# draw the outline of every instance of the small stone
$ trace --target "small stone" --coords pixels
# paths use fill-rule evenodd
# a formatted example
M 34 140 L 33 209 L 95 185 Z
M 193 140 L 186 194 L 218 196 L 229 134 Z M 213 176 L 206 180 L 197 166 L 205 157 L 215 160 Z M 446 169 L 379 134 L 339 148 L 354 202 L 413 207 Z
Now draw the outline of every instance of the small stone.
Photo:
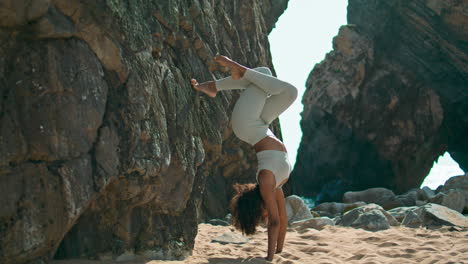
M 319 217 L 317 218 L 312 218 L 299 221 L 296 221 L 291 224 L 291 227 L 301 229 L 314 228 L 312 229 L 322 230 L 325 226 L 329 225 L 331 226 L 335 226 L 335 222 L 331 219 L 327 217 Z
M 223 244 L 244 244 L 248 242 L 250 240 L 249 239 L 239 234 L 233 233 L 225 233 L 215 238 L 210 242 L 214 243 L 215 242 Z
M 216 226 L 228 226 L 230 225 L 229 222 L 223 220 L 217 219 L 212 219 L 207 222 L 210 224 Z

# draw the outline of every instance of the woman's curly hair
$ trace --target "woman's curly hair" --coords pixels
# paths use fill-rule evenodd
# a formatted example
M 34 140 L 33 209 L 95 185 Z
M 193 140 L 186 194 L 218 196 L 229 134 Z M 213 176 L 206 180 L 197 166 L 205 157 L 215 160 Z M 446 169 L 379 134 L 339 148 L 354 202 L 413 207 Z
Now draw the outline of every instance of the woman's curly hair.
M 240 230 L 244 234 L 249 235 L 254 234 L 256 230 L 256 226 L 260 224 L 264 219 L 264 203 L 260 191 L 259 184 L 236 184 L 232 187 L 234 187 L 236 193 L 231 201 L 230 208 L 232 216 L 232 223 L 236 229 Z

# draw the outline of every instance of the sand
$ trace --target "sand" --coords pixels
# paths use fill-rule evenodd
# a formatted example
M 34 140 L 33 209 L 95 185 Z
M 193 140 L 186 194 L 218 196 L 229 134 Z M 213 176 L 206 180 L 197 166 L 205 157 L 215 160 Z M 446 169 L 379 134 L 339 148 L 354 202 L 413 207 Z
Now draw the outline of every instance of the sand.
M 435 230 L 430 230 L 423 228 L 416 229 L 401 227 L 393 227 L 385 231 L 371 232 L 360 229 L 336 226 L 327 226 L 321 231 L 313 229 L 298 230 L 290 228 L 287 233 L 285 247 L 282 253 L 276 255 L 272 263 L 290 264 L 295 263 L 328 263 L 332 264 L 341 263 L 416 263 L 420 264 L 439 263 L 468 263 L 468 230 L 450 231 L 450 227 L 445 227 Z M 193 255 L 182 261 L 145 261 L 121 262 L 119 263 L 176 264 L 197 264 L 201 263 L 214 264 L 259 263 L 270 263 L 262 259 L 266 255 L 267 239 L 266 228 L 260 228 L 258 233 L 250 237 L 248 242 L 244 244 L 223 244 L 211 241 L 216 237 L 233 231 L 232 227 L 213 226 L 208 224 L 200 224 Z M 61 261 L 55 263 L 82 264 L 101 263 L 96 261 Z

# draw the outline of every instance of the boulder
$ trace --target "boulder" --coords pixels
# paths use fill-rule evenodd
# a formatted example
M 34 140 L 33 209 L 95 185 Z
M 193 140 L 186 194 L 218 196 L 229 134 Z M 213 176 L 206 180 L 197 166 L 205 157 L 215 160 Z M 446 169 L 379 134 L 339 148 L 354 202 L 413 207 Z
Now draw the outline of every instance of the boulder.
M 328 202 L 320 204 L 314 207 L 312 210 L 318 212 L 321 216 L 325 216 L 333 218 L 355 208 L 365 205 L 367 203 L 363 202 L 359 201 L 359 202 L 350 203 L 346 203 Z
M 343 203 L 352 203 L 360 201 L 370 204 L 370 203 L 374 203 L 380 205 L 386 210 L 394 208 L 400 205 L 399 201 L 396 199 L 396 195 L 391 190 L 384 188 L 371 188 L 363 191 L 353 192 L 346 192 L 343 197 Z
M 447 190 L 439 193 L 433 197 L 429 199 L 429 202 L 445 206 L 456 211 L 461 213 L 463 210 L 465 206 L 465 198 L 461 191 L 458 191 L 458 189 L 449 189 Z
M 413 211 L 409 210 L 406 214 L 403 220 L 402 221 L 402 225 L 407 227 L 416 228 L 417 228 L 423 225 L 423 223 L 421 219 L 418 214 Z
M 426 186 L 424 186 L 424 187 L 418 190 L 418 199 L 420 200 L 427 201 L 434 196 L 435 196 L 435 191 Z
M 335 222 L 331 219 L 327 217 L 319 217 L 315 218 L 312 218 L 299 221 L 294 221 L 296 222 L 291 223 L 291 227 L 301 230 L 311 228 L 319 230 L 322 230 L 325 226 L 329 225 L 331 226 L 335 226 Z
M 413 211 L 419 207 L 415 206 L 412 206 L 410 207 L 399 207 L 389 210 L 388 213 L 390 213 L 398 222 L 402 222 L 405 217 L 408 213 L 409 211 Z
M 468 212 L 468 172 L 467 174 L 459 176 L 457 176 L 449 178 L 441 188 L 440 191 L 445 192 L 452 189 L 455 190 L 459 191 L 464 197 L 465 201 L 465 203 L 463 211 Z
M 398 226 L 399 222 L 390 214 L 387 212 L 380 206 L 376 204 L 367 204 L 369 205 L 362 206 L 354 209 L 344 214 L 339 222 L 340 225 L 347 226 L 356 226 L 358 225 L 364 228 L 369 228 L 369 230 L 374 229 L 385 228 L 386 224 L 382 222 L 381 215 L 385 216 L 385 221 L 391 226 Z M 361 216 L 369 213 L 369 216 L 364 217 L 357 221 Z M 373 225 L 371 222 L 375 220 L 376 221 Z M 375 211 L 379 211 L 381 213 L 376 213 Z
M 403 194 L 399 195 L 396 196 L 396 199 L 400 205 L 401 206 L 412 206 L 416 205 L 416 201 L 418 200 L 419 194 L 419 189 L 413 189 Z
M 425 226 L 429 227 L 452 226 L 457 226 L 465 228 L 468 227 L 468 218 L 456 211 L 441 205 L 436 204 L 432 203 L 429 203 L 418 208 L 414 211 L 421 219 Z
M 390 226 L 389 222 L 384 214 L 379 210 L 371 210 L 369 211 L 364 213 L 358 216 L 358 217 L 351 225 L 351 226 L 357 228 L 361 228 L 370 231 L 376 231 L 385 230 L 390 228 Z
M 300 197 L 295 195 L 291 195 L 291 196 L 286 197 L 285 201 L 286 203 L 286 211 L 288 218 L 288 223 L 290 224 L 295 221 L 298 221 L 311 218 L 313 217 L 310 211 L 310 210 L 305 203 Z

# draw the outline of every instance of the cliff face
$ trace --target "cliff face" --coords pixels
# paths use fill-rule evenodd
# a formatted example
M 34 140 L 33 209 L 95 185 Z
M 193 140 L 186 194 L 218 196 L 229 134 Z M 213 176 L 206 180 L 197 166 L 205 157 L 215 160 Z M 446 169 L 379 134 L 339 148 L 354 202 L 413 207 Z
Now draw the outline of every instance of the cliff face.
M 90 1 L 68 0 L 5 0 L 0 5 L 0 198 L 4 206 L 0 215 L 0 263 L 22 263 L 56 258 L 91 257 L 105 258 L 134 253 L 154 258 L 177 259 L 191 253 L 197 229 L 197 218 L 207 214 L 203 208 L 221 205 L 202 205 L 206 181 L 223 175 L 239 181 L 254 180 L 252 165 L 253 153 L 251 148 L 235 139 L 229 126 L 230 112 L 238 93 L 224 93 L 213 99 L 196 96 L 188 81 L 193 77 L 205 81 L 227 75 L 217 70 L 211 59 L 217 53 L 228 55 L 249 66 L 264 65 L 272 67 L 267 36 L 276 20 L 286 7 L 286 0 L 254 0 L 186 1 L 178 0 L 156 1 L 145 0 L 133 1 L 111 0 Z M 228 188 L 220 184 L 207 190 Z
M 291 181 L 295 193 L 311 196 L 319 194 L 319 201 L 339 200 L 345 190 L 358 190 L 373 187 L 386 187 L 399 192 L 420 186 L 438 156 L 448 151 L 465 171 L 468 167 L 468 88 L 468 18 L 467 13 L 468 1 L 399 0 L 395 1 L 365 0 L 350 0 L 348 8 L 348 25 L 342 27 L 333 41 L 334 50 L 328 54 L 325 59 L 312 70 L 307 82 L 307 90 L 303 98 L 304 109 L 301 124 L 304 133 Z

